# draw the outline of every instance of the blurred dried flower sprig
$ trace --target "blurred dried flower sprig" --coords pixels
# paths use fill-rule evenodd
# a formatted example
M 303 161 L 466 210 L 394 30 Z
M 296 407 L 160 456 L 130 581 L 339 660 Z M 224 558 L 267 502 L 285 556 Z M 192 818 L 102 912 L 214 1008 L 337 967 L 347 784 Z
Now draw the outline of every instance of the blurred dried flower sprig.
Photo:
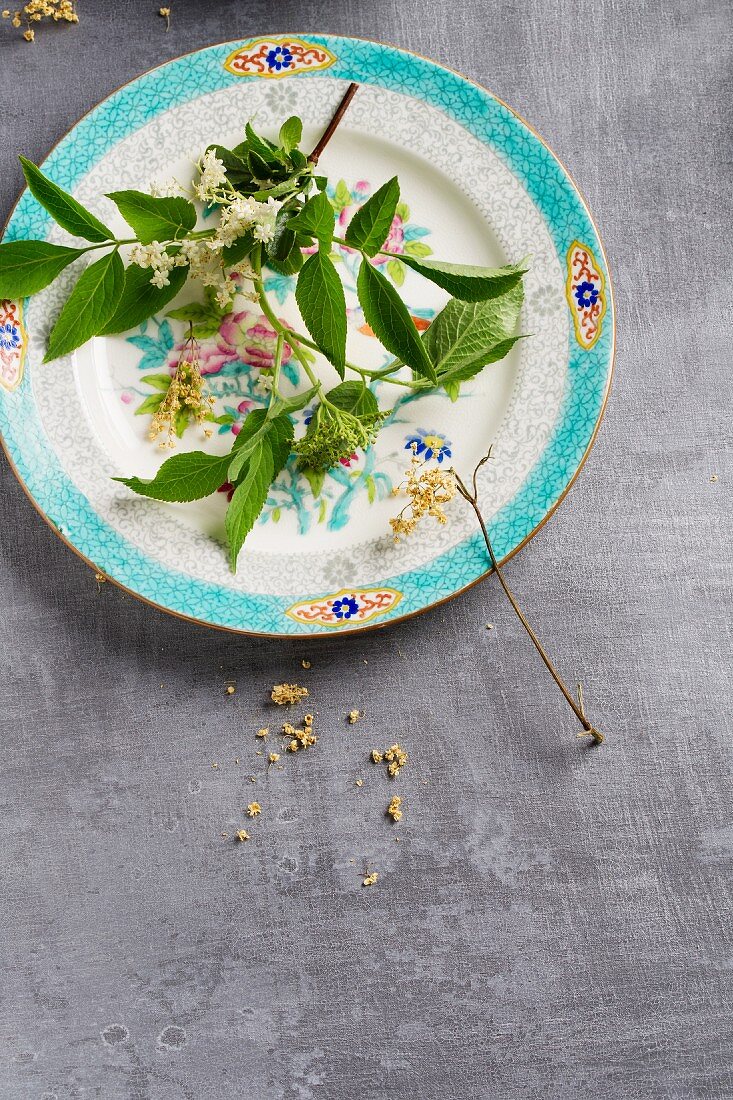
M 79 18 L 73 0 L 30 0 L 23 7 L 15 10 L 6 9 L 2 10 L 2 19 L 10 21 L 11 26 L 17 29 L 24 28 L 22 36 L 27 42 L 34 42 L 37 25 L 44 21 L 63 22 L 71 24 L 78 24 Z

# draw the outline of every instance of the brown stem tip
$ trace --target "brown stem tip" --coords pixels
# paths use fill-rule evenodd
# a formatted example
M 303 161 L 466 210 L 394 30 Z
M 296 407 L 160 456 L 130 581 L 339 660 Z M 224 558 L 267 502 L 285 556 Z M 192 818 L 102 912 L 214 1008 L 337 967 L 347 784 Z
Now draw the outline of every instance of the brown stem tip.
M 494 552 L 486 524 L 478 503 L 477 475 L 479 470 L 491 457 L 491 450 L 481 459 L 474 470 L 472 480 L 473 493 L 471 492 L 456 471 L 452 470 L 459 493 L 472 507 L 479 524 L 493 569 L 507 598 L 555 682 L 584 729 L 578 736 L 590 736 L 596 746 L 604 742 L 604 735 L 592 725 L 585 713 L 582 686 L 578 683 L 578 701 L 576 701 L 551 661 L 540 641 L 521 610 L 504 577 L 502 570 Z
M 334 114 L 320 139 L 307 159 L 311 164 L 316 165 L 325 148 L 335 132 L 359 87 L 358 83 L 352 82 L 349 85 Z

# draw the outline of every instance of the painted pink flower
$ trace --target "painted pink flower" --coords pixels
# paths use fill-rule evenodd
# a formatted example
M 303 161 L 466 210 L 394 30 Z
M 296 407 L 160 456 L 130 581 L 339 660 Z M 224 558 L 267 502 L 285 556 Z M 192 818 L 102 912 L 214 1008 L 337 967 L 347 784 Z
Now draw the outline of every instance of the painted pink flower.
M 354 452 L 349 457 L 343 457 L 339 459 L 340 464 L 349 469 L 353 462 L 358 462 L 358 454 Z
M 201 343 L 199 352 L 201 376 L 218 374 L 228 364 L 240 360 L 249 365 L 264 370 L 273 369 L 276 335 L 265 316 L 249 311 L 226 314 L 221 321 L 218 335 L 211 342 L 205 341 Z M 181 343 L 174 348 L 168 363 L 169 372 L 173 375 L 185 345 Z M 286 342 L 283 347 L 282 364 L 288 363 L 292 357 L 292 349 Z
M 226 315 L 221 322 L 219 334 L 221 344 L 233 350 L 233 356 L 254 367 L 264 370 L 272 369 L 277 338 L 274 330 L 264 316 L 247 311 L 243 311 Z M 282 364 L 287 364 L 292 357 L 292 348 L 285 342 L 283 346 Z
M 391 225 L 389 233 L 383 248 L 390 252 L 400 254 L 404 253 L 404 224 L 403 220 L 399 215 L 395 215 Z M 381 265 L 389 261 L 389 256 L 378 255 L 372 259 L 372 264 Z
M 404 253 L 404 221 L 397 213 L 393 219 L 386 241 L 382 247 L 386 250 L 398 254 Z M 337 220 L 339 229 L 338 235 L 343 236 L 348 225 L 356 211 L 354 206 L 345 207 L 340 213 Z M 371 259 L 372 264 L 380 266 L 390 261 L 388 256 L 377 255 Z M 355 250 L 341 246 L 344 251 L 351 253 Z
M 218 374 L 227 363 L 234 361 L 238 358 L 237 351 L 219 339 L 216 343 L 203 342 L 200 346 L 199 353 L 199 361 L 200 371 L 202 376 Z M 169 373 L 174 376 L 181 353 L 186 345 L 180 342 L 174 349 L 168 364 Z

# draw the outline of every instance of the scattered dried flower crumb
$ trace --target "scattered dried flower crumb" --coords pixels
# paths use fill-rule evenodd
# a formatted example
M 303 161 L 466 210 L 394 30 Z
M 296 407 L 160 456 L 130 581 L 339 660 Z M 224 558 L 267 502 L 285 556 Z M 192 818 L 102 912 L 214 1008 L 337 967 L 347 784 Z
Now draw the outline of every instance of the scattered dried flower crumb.
M 301 665 L 303 669 L 307 670 L 311 668 L 311 663 L 308 659 L 304 659 L 301 661 Z
M 214 769 L 218 769 L 219 765 L 218 763 L 212 763 L 211 766 Z
M 261 805 L 255 801 L 248 804 L 247 809 L 247 813 L 250 818 L 254 818 L 260 814 L 261 814 Z
M 258 730 L 256 734 L 256 737 L 261 739 L 266 740 L 269 735 L 269 728 L 265 727 Z
M 308 689 L 295 684 L 282 683 L 282 684 L 273 685 L 271 696 L 272 701 L 278 705 L 292 705 L 297 703 L 303 698 L 309 695 Z
M 356 779 L 355 782 L 355 786 L 360 788 L 362 787 L 364 782 L 363 779 Z
M 489 630 L 493 630 L 494 628 L 494 624 L 492 623 L 487 623 L 486 625 L 486 629 Z
M 372 761 L 376 764 L 381 763 L 383 758 L 382 753 L 375 749 L 371 750 L 371 757 Z
M 362 717 L 361 712 L 357 709 L 352 709 L 348 715 L 348 721 L 350 724 L 354 724 Z
M 398 796 L 394 796 L 391 800 L 387 808 L 386 812 L 391 818 L 391 819 L 396 822 L 402 819 L 403 813 L 400 807 L 403 800 Z
M 268 760 L 270 764 L 277 763 L 280 758 L 280 754 L 276 752 L 271 752 L 269 755 Z
M 309 727 L 313 725 L 314 721 L 314 715 L 310 713 L 306 713 L 303 720 L 305 725 Z
M 710 482 L 714 483 L 718 481 L 718 475 L 713 473 L 710 477 Z
M 408 761 L 408 753 L 397 743 L 389 747 L 384 754 L 384 758 L 388 763 L 388 772 L 391 778 L 395 778 L 401 769 Z
M 250 782 L 255 783 L 257 782 L 257 777 L 253 775 L 250 775 L 249 778 Z
M 377 872 L 372 872 L 367 874 L 363 880 L 363 886 L 370 886 L 376 883 L 379 877 Z
M 227 695 L 233 695 L 235 692 L 235 688 L 234 684 L 228 684 L 225 690 Z
M 239 842 L 243 842 L 250 839 L 248 832 L 243 829 L 237 832 L 236 837 Z

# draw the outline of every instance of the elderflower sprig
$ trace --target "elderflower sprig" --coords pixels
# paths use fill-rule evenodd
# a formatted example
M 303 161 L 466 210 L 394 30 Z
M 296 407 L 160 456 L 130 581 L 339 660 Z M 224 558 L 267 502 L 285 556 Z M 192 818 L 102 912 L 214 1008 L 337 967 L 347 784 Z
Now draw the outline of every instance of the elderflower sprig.
M 401 197 L 397 177 L 388 180 L 355 212 L 342 237 L 336 235 L 336 212 L 316 163 L 357 89 L 351 84 L 319 142 L 308 156 L 301 151 L 302 123 L 295 115 L 285 120 L 273 141 L 246 124 L 242 141 L 232 149 L 212 144 L 202 154 L 189 192 L 173 179 L 154 186 L 151 193 L 127 190 L 107 194 L 133 235 L 122 238 L 26 159 L 20 158 L 30 192 L 65 231 L 89 243 L 78 249 L 33 240 L 0 244 L 0 298 L 18 299 L 38 293 L 84 253 L 88 261 L 50 333 L 45 361 L 69 354 L 95 335 L 121 332 L 165 310 L 188 280 L 203 287 L 204 300 L 169 309 L 166 316 L 191 326 L 181 359 L 154 412 L 149 433 L 169 448 L 190 422 L 204 426 L 211 416 L 211 399 L 206 393 L 198 361 L 198 339 L 209 337 L 238 297 L 255 302 L 276 335 L 273 368 L 259 371 L 265 406 L 248 413 L 229 455 L 216 456 L 194 451 L 167 459 L 153 479 L 118 478 L 138 494 L 164 500 L 189 501 L 214 493 L 225 482 L 232 488 L 225 522 L 232 569 L 244 541 L 265 504 L 270 486 L 292 454 L 300 468 L 320 472 L 373 444 L 385 415 L 373 393 L 378 381 L 409 389 L 417 396 L 443 388 L 454 400 L 462 384 L 507 354 L 519 337 L 514 333 L 522 303 L 526 260 L 496 270 L 399 254 L 400 262 L 451 296 L 425 332 L 419 332 L 405 302 L 374 260 L 397 256 L 386 247 Z M 376 371 L 347 358 L 347 309 L 341 275 L 332 255 L 334 245 L 350 249 L 358 266 L 356 290 L 365 322 L 392 360 Z M 409 533 L 424 514 L 444 523 L 443 507 L 455 492 L 447 474 L 411 467 L 406 487 L 412 503 L 392 524 L 395 537 Z M 305 333 L 282 321 L 267 297 L 263 269 L 296 278 L 295 295 Z M 285 345 L 307 379 L 307 387 L 285 397 L 279 380 Z M 339 385 L 326 390 L 318 374 L 316 355 L 328 361 L 340 377 Z M 293 414 L 311 402 L 315 407 L 304 435 L 295 440 Z M 206 221 L 199 229 L 199 203 L 205 207 Z

